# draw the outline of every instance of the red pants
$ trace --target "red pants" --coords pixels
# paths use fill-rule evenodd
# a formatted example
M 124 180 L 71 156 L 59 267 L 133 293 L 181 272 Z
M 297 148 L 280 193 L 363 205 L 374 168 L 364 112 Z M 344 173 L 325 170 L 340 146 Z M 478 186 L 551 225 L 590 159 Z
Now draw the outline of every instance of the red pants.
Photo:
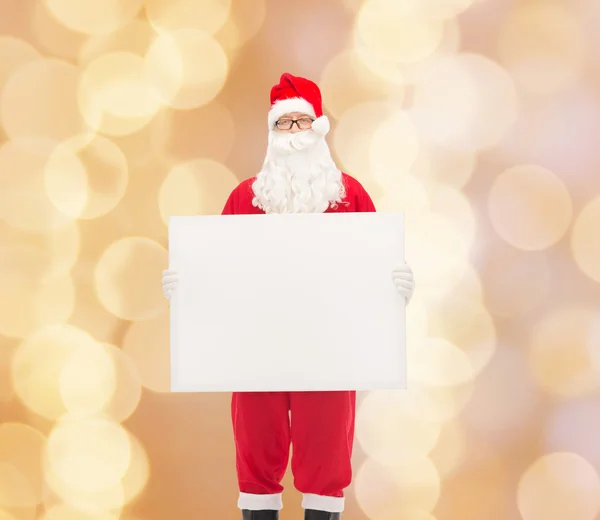
M 236 464 L 240 494 L 238 505 L 240 509 L 281 509 L 282 480 L 289 461 L 290 442 L 293 444 L 292 467 L 295 488 L 304 495 L 303 508 L 339 512 L 343 510 L 344 490 L 352 481 L 351 460 L 354 436 L 356 396 L 354 391 L 327 392 L 253 392 L 233 393 L 231 410 L 236 453 Z

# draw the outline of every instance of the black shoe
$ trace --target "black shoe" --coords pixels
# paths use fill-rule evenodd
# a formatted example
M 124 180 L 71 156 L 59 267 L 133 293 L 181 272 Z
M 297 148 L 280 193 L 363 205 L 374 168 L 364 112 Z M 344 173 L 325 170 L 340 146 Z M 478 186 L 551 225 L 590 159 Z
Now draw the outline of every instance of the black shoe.
M 242 512 L 242 520 L 279 520 L 279 510 L 245 510 L 245 508 Z
M 316 510 L 306 509 L 305 514 L 304 520 L 341 520 L 341 513 L 336 512 L 336 513 L 329 512 Z

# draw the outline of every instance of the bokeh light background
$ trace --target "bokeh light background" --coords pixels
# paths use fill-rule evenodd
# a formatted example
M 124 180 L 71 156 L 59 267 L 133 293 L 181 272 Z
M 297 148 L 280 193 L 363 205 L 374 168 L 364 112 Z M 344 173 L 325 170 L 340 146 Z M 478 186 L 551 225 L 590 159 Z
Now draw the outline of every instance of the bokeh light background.
M 339 166 L 367 186 L 379 210 L 407 212 L 407 257 L 417 280 L 417 293 L 408 309 L 409 391 L 360 393 L 353 479 L 344 516 L 349 520 L 598 520 L 600 509 L 600 6 L 596 0 L 341 0 L 290 2 L 255 0 L 0 0 L 0 520 L 150 520 L 239 517 L 228 394 L 168 394 L 168 305 L 160 289 L 161 271 L 167 267 L 167 220 L 170 214 L 219 214 L 230 189 L 258 171 L 264 157 L 269 89 L 285 70 L 319 82 L 333 127 L 328 139 Z M 301 520 L 300 499 L 288 470 L 283 518 Z

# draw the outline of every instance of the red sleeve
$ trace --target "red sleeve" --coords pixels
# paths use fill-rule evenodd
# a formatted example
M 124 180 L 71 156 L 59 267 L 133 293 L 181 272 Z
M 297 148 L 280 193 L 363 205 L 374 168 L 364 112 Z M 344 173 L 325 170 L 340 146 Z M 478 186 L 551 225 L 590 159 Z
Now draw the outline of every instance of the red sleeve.
M 371 198 L 367 191 L 363 188 L 361 195 L 359 197 L 358 212 L 376 212 L 376 209 L 374 203 Z
M 366 190 L 361 183 L 357 180 L 353 178 L 353 188 L 355 191 L 356 208 L 356 212 L 376 212 L 376 209 L 372 199 Z
M 232 191 L 227 200 L 221 214 L 224 215 L 232 215 L 236 213 L 237 199 L 237 188 Z

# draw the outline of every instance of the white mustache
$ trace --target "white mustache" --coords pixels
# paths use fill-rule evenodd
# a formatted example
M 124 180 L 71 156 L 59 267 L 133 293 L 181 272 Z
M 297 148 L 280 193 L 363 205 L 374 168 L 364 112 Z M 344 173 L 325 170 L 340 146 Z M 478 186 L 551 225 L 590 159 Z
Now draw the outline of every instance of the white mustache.
M 322 137 L 312 131 L 302 131 L 302 132 L 286 134 L 285 133 L 279 134 L 274 133 L 269 136 L 270 143 L 275 150 L 288 153 L 296 151 L 302 151 L 315 146 L 322 138 Z

